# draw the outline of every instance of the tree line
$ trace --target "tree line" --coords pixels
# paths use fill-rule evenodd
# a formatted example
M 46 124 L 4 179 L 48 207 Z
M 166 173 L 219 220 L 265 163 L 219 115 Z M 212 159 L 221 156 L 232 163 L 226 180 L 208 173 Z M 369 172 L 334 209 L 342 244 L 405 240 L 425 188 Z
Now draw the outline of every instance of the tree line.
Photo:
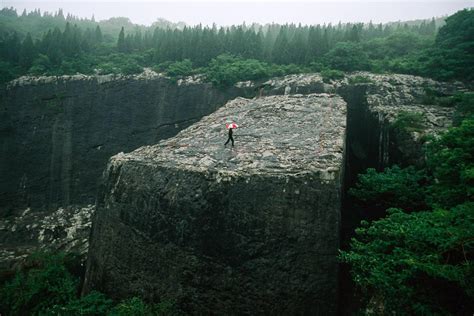
M 189 61 L 194 72 L 206 67 L 219 56 L 228 55 L 245 60 L 258 61 L 265 65 L 294 65 L 291 72 L 320 71 L 326 69 L 335 69 L 343 71 L 366 70 L 377 72 L 397 72 L 424 75 L 444 80 L 457 79 L 471 79 L 473 75 L 468 73 L 472 68 L 472 64 L 465 67 L 466 60 L 452 61 L 471 53 L 467 44 L 471 43 L 469 23 L 473 18 L 473 10 L 461 11 L 446 20 L 451 23 L 442 27 L 443 32 L 437 35 L 437 23 L 435 19 L 422 21 L 417 24 L 397 23 L 391 24 L 355 23 L 315 25 L 277 24 L 260 25 L 256 24 L 225 27 L 209 26 L 178 26 L 174 24 L 161 25 L 153 27 L 122 26 L 115 36 L 103 31 L 101 25 L 91 20 L 81 20 L 72 16 L 64 17 L 62 12 L 41 15 L 38 10 L 18 17 L 13 9 L 2 9 L 0 13 L 0 21 L 25 21 L 42 19 L 65 22 L 64 29 L 57 26 L 44 31 L 42 35 L 33 36 L 30 29 L 24 35 L 12 30 L 0 33 L 0 80 L 4 82 L 20 75 L 29 74 L 55 75 L 81 73 L 139 73 L 145 67 L 153 67 L 166 70 L 170 63 Z M 129 23 L 128 19 L 114 18 L 115 26 Z M 446 52 L 455 54 L 457 58 L 445 59 Z M 445 66 L 441 70 L 433 69 L 438 62 Z M 459 41 L 453 46 L 452 40 Z M 435 52 L 434 48 L 444 48 Z M 464 69 L 463 73 L 456 72 Z

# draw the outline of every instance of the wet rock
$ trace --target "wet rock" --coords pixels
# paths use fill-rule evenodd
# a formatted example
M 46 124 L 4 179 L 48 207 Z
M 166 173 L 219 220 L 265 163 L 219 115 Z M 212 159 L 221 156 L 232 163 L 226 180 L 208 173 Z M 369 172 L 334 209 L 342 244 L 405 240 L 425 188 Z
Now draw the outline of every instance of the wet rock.
M 40 210 L 52 209 L 73 204 L 94 204 L 98 180 L 110 157 L 121 151 L 128 152 L 141 146 L 154 144 L 162 139 L 170 137 L 216 109 L 227 101 L 245 93 L 237 88 L 219 90 L 201 81 L 199 76 L 188 77 L 177 83 L 147 69 L 141 74 L 129 76 L 115 75 L 40 77 L 23 77 L 11 82 L 6 89 L 0 91 L 0 194 L 0 216 L 11 210 L 29 208 Z
M 345 135 L 345 103 L 340 97 L 326 94 L 272 96 L 256 99 L 237 98 L 177 135 L 154 146 L 146 146 L 128 154 L 118 154 L 111 159 L 105 174 L 105 183 L 94 222 L 85 291 L 97 289 L 117 298 L 140 294 L 151 300 L 164 296 L 176 299 L 181 307 L 187 311 L 199 314 L 218 312 L 225 314 L 263 314 L 336 313 L 337 265 L 341 179 L 343 158 L 342 147 Z M 240 127 L 234 131 L 235 147 L 223 147 L 227 136 L 224 120 L 232 116 Z M 314 137 L 329 132 L 334 142 L 318 143 Z
M 94 204 L 85 206 L 69 206 L 65 208 L 60 208 L 54 211 L 34 211 L 30 209 L 26 209 L 22 211 L 0 219 L 0 268 L 5 269 L 11 268 L 15 263 L 29 254 L 39 250 L 62 251 L 76 253 L 84 259 L 88 250 L 90 229 L 91 225 L 91 218 L 95 208 Z

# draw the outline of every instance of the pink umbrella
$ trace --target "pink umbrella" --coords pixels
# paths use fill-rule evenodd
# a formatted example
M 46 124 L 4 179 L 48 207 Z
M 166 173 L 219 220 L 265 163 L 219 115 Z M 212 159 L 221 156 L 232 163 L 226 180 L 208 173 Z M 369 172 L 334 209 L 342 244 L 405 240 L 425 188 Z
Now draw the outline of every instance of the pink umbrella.
M 237 128 L 239 126 L 235 123 L 228 123 L 227 125 L 226 123 L 226 128 L 229 129 L 233 128 Z

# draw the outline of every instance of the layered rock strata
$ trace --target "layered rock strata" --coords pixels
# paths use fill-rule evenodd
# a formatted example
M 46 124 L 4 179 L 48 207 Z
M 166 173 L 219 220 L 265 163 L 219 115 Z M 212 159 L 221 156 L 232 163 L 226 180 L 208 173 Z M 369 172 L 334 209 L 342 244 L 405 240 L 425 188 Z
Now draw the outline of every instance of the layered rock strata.
M 116 298 L 138 295 L 151 300 L 174 299 L 183 310 L 199 314 L 312 314 L 335 313 L 337 286 L 337 253 L 339 237 L 341 189 L 346 118 L 346 104 L 339 96 L 325 94 L 273 96 L 256 99 L 237 98 L 177 135 L 154 146 L 143 147 L 133 152 L 112 157 L 104 175 L 105 181 L 94 222 L 84 291 L 98 289 Z M 223 147 L 228 134 L 224 127 L 227 119 L 235 120 L 240 127 L 234 133 L 235 147 Z

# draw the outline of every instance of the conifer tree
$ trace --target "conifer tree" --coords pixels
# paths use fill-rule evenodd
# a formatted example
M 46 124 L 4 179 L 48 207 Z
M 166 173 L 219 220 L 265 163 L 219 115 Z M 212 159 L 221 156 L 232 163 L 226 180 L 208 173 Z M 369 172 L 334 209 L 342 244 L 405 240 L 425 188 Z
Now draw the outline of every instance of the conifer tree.
M 117 48 L 119 52 L 126 52 L 126 48 L 125 37 L 124 27 L 122 27 L 120 32 L 119 35 L 117 43 Z
M 28 33 L 24 41 L 23 42 L 20 50 L 19 59 L 20 66 L 25 69 L 28 69 L 31 65 L 33 61 L 36 54 L 34 44 L 31 37 L 30 33 Z

